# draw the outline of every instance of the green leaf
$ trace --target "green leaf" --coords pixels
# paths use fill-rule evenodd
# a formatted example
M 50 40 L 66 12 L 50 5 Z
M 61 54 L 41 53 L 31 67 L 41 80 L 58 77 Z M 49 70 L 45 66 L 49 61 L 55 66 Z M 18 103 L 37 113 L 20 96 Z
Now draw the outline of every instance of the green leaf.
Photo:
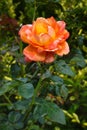
M 21 100 L 17 101 L 14 105 L 15 109 L 17 110 L 21 110 L 25 111 L 27 107 L 27 104 L 29 104 L 29 100 Z
M 28 130 L 41 130 L 38 125 L 36 125 L 32 124 L 34 125 L 30 126 Z
M 0 89 L 0 96 L 4 94 L 5 93 L 10 90 L 11 82 L 7 82 L 9 83 L 5 83 Z
M 0 113 L 0 123 L 3 119 L 4 120 L 7 118 L 5 113 Z
M 20 129 L 23 128 L 24 125 L 22 121 L 21 123 L 21 114 L 19 112 L 13 111 L 9 113 L 8 118 L 9 122 L 12 126 L 12 127 L 16 129 Z
M 25 0 L 26 3 L 30 3 L 35 1 L 34 0 Z
M 59 61 L 55 63 L 55 67 L 56 71 L 58 71 L 60 73 L 65 74 L 70 76 L 74 76 L 75 75 L 73 71 L 71 69 L 68 64 L 65 64 L 67 63 L 63 60 L 59 60 Z
M 49 0 L 49 2 L 59 2 L 59 0 Z
M 6 122 L 7 123 L 0 124 L 0 130 L 15 130 L 12 125 Z
M 23 122 L 18 122 L 14 124 L 14 128 L 18 130 L 18 129 L 22 129 L 24 125 Z
M 22 83 L 26 83 L 28 80 L 28 78 L 18 78 L 15 80 L 22 82 Z
M 18 49 L 19 51 L 19 47 L 20 46 L 16 45 L 12 47 L 11 50 L 13 52 L 17 51 Z
M 77 37 L 78 43 L 81 47 L 82 46 L 84 41 L 84 36 L 80 36 L 80 35 Z
M 46 105 L 48 110 L 47 111 L 48 116 L 50 119 L 51 120 L 55 122 L 57 122 L 61 124 L 65 124 L 65 117 L 63 112 L 62 109 L 61 109 L 55 104 L 51 102 L 50 102 Z
M 48 69 L 42 76 L 42 78 L 43 80 L 50 77 L 51 75 L 50 71 Z
M 58 76 L 56 76 L 52 75 L 51 78 L 53 81 L 59 85 L 62 85 L 63 83 L 63 79 Z
M 15 81 L 13 81 L 5 83 L 1 88 L 0 86 L 0 96 L 11 90 L 12 88 L 16 87 L 19 83 Z
M 62 85 L 60 89 L 60 93 L 62 97 L 66 99 L 68 95 L 68 89 L 64 86 L 66 85 Z
M 65 116 L 62 110 L 62 109 L 59 108 L 55 103 L 46 101 L 44 100 L 42 100 L 40 104 L 39 103 L 35 109 L 34 114 L 34 118 L 36 115 L 37 119 L 41 117 L 45 117 L 45 116 L 51 121 L 56 122 L 61 124 L 65 124 L 66 123 L 65 118 Z
M 32 97 L 34 92 L 34 88 L 32 84 L 31 83 L 28 83 L 21 85 L 18 87 L 18 91 L 20 95 L 27 99 L 31 98 Z
M 21 117 L 21 114 L 17 112 L 13 111 L 9 113 L 8 118 L 10 122 L 14 123 L 18 121 Z
M 77 64 L 76 65 L 81 67 L 85 67 L 86 63 L 84 58 L 81 54 L 77 54 L 71 59 L 71 63 Z
M 21 69 L 19 65 L 17 64 L 19 63 L 14 63 L 16 64 L 12 64 L 11 67 L 10 71 L 11 71 L 12 78 L 16 78 L 19 74 L 20 76 L 21 70 Z

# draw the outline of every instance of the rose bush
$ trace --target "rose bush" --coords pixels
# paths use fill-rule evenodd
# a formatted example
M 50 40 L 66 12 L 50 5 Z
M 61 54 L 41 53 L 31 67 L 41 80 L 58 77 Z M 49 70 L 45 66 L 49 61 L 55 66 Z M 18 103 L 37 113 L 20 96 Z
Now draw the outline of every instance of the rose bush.
M 46 19 L 42 17 L 38 18 L 37 17 L 36 21 L 32 22 L 34 23 L 32 24 L 23 25 L 19 31 L 19 34 L 22 41 L 29 44 L 23 51 L 23 53 L 25 56 L 25 60 L 30 62 L 31 61 L 40 61 L 44 62 L 49 63 L 54 61 L 54 54 L 56 54 L 60 56 L 61 56 L 65 55 L 69 53 L 69 47 L 67 42 L 66 41 L 66 40 L 69 36 L 69 32 L 65 29 L 66 23 L 63 21 L 57 21 L 52 17 Z

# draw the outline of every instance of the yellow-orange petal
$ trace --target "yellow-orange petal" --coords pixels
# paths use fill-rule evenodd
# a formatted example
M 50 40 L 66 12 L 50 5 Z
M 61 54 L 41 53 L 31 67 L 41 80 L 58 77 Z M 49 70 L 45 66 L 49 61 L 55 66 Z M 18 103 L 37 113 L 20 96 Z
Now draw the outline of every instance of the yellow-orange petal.
M 42 33 L 47 33 L 48 29 L 47 26 L 48 28 L 47 20 L 46 19 L 41 17 L 42 18 L 37 18 L 35 22 L 34 20 L 33 27 L 33 33 L 37 34 L 38 35 Z
M 58 45 L 58 50 L 54 52 L 58 55 L 61 56 L 68 54 L 70 50 L 69 47 L 68 43 L 67 42 L 63 42 L 63 43 Z
M 45 60 L 45 56 L 46 52 L 41 52 L 43 51 L 39 52 L 38 53 L 38 49 L 30 45 L 28 46 L 23 50 L 23 55 L 24 53 L 25 57 L 28 57 L 26 58 L 32 61 L 44 61 Z
M 19 33 L 20 37 L 23 42 L 28 43 L 30 42 L 31 33 L 32 29 L 32 25 L 30 24 L 26 25 L 23 25 L 19 31 Z
M 35 47 L 37 48 L 41 48 L 41 50 L 44 50 L 49 47 L 49 46 L 53 40 L 50 35 L 46 34 L 42 34 L 40 35 L 36 36 L 38 35 L 32 35 L 30 44 Z

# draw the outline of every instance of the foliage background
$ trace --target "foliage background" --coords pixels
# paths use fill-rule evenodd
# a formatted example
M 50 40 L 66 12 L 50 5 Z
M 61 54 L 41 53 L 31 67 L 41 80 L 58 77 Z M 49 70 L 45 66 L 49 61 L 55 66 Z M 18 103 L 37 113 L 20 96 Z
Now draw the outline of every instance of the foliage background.
M 0 129 L 5 130 L 51 130 L 75 130 L 73 129 L 80 130 L 86 130 L 87 128 L 87 75 L 87 44 L 87 21 L 86 23 L 87 17 L 87 1 L 85 0 L 40 0 L 7 0 L 9 1 L 4 0 L 0 0 Z M 67 29 L 70 33 L 70 37 L 68 40 L 70 47 L 70 54 L 61 58 L 56 56 L 56 60 L 53 64 L 42 65 L 35 63 L 31 63 L 27 64 L 24 62 L 24 58 L 22 52 L 23 49 L 26 45 L 21 42 L 18 35 L 18 32 L 22 24 L 32 23 L 32 21 L 41 16 L 46 18 L 53 16 L 57 20 L 64 20 L 67 24 Z M 28 124 L 24 123 L 22 119 L 29 104 L 31 100 L 35 86 L 38 82 L 39 78 L 43 72 L 44 73 L 42 77 L 43 79 L 41 86 L 41 90 L 36 100 L 36 103 L 31 112 L 27 123 Z M 64 119 L 57 119 L 57 117 L 53 117 L 55 113 L 51 117 L 52 111 L 56 111 L 55 104 L 61 108 L 59 114 L 62 108 L 64 112 L 66 117 L 66 125 L 64 125 Z M 46 111 L 49 116 L 45 116 Z M 48 108 L 48 112 L 44 108 Z M 51 106 L 52 110 L 48 107 Z M 68 90 L 68 96 L 66 95 Z M 62 117 L 62 115 L 59 116 Z

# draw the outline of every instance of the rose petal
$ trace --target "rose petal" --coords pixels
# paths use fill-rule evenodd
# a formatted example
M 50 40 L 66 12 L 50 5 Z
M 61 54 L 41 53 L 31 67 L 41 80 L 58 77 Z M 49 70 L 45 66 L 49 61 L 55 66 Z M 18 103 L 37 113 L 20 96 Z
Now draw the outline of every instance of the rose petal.
M 23 25 L 20 30 L 19 33 L 20 37 L 23 42 L 28 43 L 30 42 L 31 33 L 32 29 L 32 25 L 30 24 L 28 25 Z
M 62 56 L 68 54 L 70 50 L 69 49 L 68 43 L 66 42 L 61 43 L 63 44 L 58 45 L 58 50 L 54 52 L 60 56 Z
M 51 17 L 47 19 L 49 26 L 51 26 L 55 31 L 55 33 L 59 33 L 60 26 L 58 25 L 56 20 L 53 18 L 55 17 Z
M 59 30 L 60 32 L 64 31 L 66 25 L 64 21 L 57 21 L 57 23 L 60 29 Z
M 48 33 L 54 40 L 56 35 L 55 33 L 55 30 L 50 26 L 48 26 Z
M 39 41 L 41 46 L 42 45 L 43 47 L 47 47 L 50 43 L 52 40 L 52 38 L 47 34 L 41 34 L 43 35 L 39 36 Z
M 54 27 L 52 28 L 56 27 L 57 23 L 55 19 L 53 18 L 55 17 L 49 17 L 51 18 L 47 18 L 48 24 L 52 27 Z
M 33 24 L 33 33 L 37 34 L 38 35 L 42 33 L 47 33 L 48 29 L 48 25 L 46 19 L 44 18 L 37 18 L 35 22 Z
M 45 49 L 49 48 L 49 46 L 53 41 L 53 39 L 47 34 L 43 34 L 39 35 L 37 36 L 38 35 L 34 35 L 31 37 L 31 41 L 33 41 L 29 44 L 34 45 L 34 47 L 39 48 L 41 48 L 41 50 L 45 50 Z
M 24 57 L 25 62 L 31 62 L 31 60 L 27 57 L 25 55 L 25 59 Z
M 30 45 L 26 47 L 23 51 L 23 53 L 29 60 L 34 61 L 44 61 L 45 59 L 45 52 L 40 51 L 42 52 L 38 52 L 38 49 Z
M 62 37 L 60 37 L 66 40 L 69 36 L 70 35 L 68 31 L 66 30 L 64 30 L 62 34 Z
M 50 52 L 47 52 L 45 58 L 44 62 L 46 63 L 50 63 L 54 61 L 54 53 Z

